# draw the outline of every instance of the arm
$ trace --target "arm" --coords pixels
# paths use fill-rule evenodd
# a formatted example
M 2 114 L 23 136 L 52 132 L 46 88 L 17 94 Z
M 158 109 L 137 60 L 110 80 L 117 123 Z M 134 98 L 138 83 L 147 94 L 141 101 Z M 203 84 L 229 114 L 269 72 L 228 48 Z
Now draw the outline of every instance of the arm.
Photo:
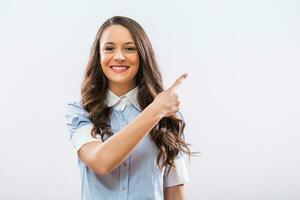
M 162 117 L 166 117 L 175 114 L 179 109 L 179 104 L 178 95 L 174 92 L 186 77 L 188 74 L 184 74 L 178 78 L 172 86 L 166 90 L 158 94 L 155 98 L 152 103 L 147 106 L 135 119 L 124 128 L 104 142 L 98 141 L 90 142 L 84 145 L 79 149 L 78 154 L 79 158 L 90 168 L 97 173 L 101 175 L 105 175 L 109 173 L 120 165 L 129 155 L 139 143 L 151 130 L 160 120 Z
M 114 135 L 104 142 L 91 142 L 86 144 L 80 149 L 78 153 L 81 160 L 89 167 L 97 173 L 102 175 L 106 175 L 120 165 L 154 126 L 158 123 L 161 118 L 160 113 L 157 109 L 150 104 L 147 108 L 142 111 L 139 116 L 130 123 L 117 134 Z
M 177 185 L 169 187 L 165 187 L 164 190 L 164 200 L 185 200 L 184 189 L 184 185 L 182 184 L 178 185 Z

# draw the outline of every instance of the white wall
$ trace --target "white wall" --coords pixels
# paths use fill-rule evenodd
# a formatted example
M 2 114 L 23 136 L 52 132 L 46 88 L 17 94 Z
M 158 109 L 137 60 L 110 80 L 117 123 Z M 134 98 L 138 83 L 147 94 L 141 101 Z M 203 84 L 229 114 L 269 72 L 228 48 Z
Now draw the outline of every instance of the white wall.
M 187 123 L 187 139 L 194 151 L 202 151 L 201 156 L 192 158 L 189 166 L 191 181 L 186 186 L 187 200 L 293 200 L 300 199 L 300 156 L 299 137 L 300 103 L 300 68 L 300 5 L 299 1 L 285 0 L 280 1 L 262 0 L 243 1 L 239 0 L 225 1 L 218 0 L 208 1 L 81 1 L 32 1 L 0 0 L 0 110 L 1 129 L 0 146 L 0 199 L 10 200 L 21 199 L 36 200 L 80 199 L 80 183 L 79 174 L 64 122 L 65 105 L 68 100 L 79 97 L 79 89 L 85 65 L 88 59 L 89 50 L 99 27 L 106 19 L 114 15 L 124 15 L 136 19 L 145 29 L 152 41 L 164 78 L 165 86 L 169 86 L 181 72 L 188 72 L 189 76 L 180 89 L 182 110 Z

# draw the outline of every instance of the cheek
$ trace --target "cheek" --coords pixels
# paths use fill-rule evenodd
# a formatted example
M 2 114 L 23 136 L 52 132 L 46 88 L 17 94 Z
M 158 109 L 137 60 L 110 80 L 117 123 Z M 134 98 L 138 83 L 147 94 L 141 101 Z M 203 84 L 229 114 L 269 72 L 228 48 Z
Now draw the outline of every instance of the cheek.
M 130 60 L 131 63 L 137 65 L 138 67 L 139 63 L 139 60 L 138 55 L 131 55 L 128 60 Z
M 106 77 L 109 76 L 109 69 L 107 68 L 108 64 L 108 60 L 109 60 L 108 56 L 104 55 L 101 55 L 101 61 L 100 59 L 101 67 L 101 68 L 103 72 Z
M 109 59 L 107 55 L 101 55 L 101 61 L 100 61 L 102 66 L 105 67 L 103 66 L 107 65 L 107 63 Z

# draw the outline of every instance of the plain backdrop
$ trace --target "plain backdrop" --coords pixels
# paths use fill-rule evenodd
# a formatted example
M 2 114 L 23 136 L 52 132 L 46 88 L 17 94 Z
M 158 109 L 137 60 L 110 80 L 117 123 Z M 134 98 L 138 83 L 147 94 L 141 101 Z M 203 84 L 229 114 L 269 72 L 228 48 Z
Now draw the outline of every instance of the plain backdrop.
M 300 2 L 296 0 L 238 0 L 224 1 L 220 0 L 202 1 L 140 1 L 136 0 L 118 1 L 78 1 L 70 0 L 32 1 L 0 0 L 0 109 L 1 131 L 0 144 L 0 199 L 7 200 L 80 200 L 80 178 L 65 122 L 64 115 L 67 102 L 80 97 L 80 86 L 92 43 L 99 27 L 107 19 L 115 15 L 121 15 L 133 18 L 143 26 L 151 41 L 163 76 L 165 88 L 170 86 L 181 73 L 186 72 L 190 75 L 180 88 L 181 109 L 186 121 L 187 142 L 191 144 L 192 150 L 201 152 L 198 157 L 192 157 L 188 166 L 191 181 L 185 185 L 187 200 L 300 200 L 300 135 L 300 78 Z

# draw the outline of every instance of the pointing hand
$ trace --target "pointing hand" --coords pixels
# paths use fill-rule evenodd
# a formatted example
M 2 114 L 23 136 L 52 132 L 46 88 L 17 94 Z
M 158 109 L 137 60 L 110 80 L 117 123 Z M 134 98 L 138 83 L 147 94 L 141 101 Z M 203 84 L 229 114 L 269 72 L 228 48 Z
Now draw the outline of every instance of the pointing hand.
M 180 102 L 178 96 L 176 92 L 178 88 L 183 82 L 187 77 L 187 73 L 185 73 L 178 77 L 177 79 L 169 88 L 164 91 L 163 91 L 157 95 L 152 103 L 152 105 L 156 107 L 156 109 L 158 109 L 161 114 L 161 117 L 167 117 L 172 115 L 176 113 L 179 109 Z

